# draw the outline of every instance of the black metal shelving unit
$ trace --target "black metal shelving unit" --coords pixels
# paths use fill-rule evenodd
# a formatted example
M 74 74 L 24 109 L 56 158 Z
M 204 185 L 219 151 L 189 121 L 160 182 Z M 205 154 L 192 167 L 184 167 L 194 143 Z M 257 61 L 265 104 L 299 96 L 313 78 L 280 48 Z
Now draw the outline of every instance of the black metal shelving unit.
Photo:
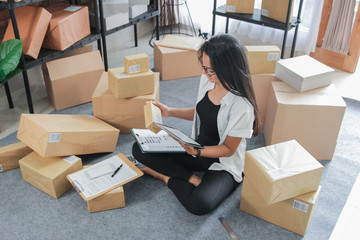
M 98 49 L 101 50 L 101 38 L 100 25 L 97 21 L 95 28 L 91 29 L 91 34 L 71 46 L 63 51 L 58 51 L 42 48 L 37 59 L 32 59 L 26 58 L 22 55 L 19 66 L 24 71 L 22 71 L 25 89 L 29 110 L 30 113 L 34 113 L 28 75 L 26 71 L 41 64 L 56 58 L 71 51 L 86 45 L 92 42 L 97 41 Z M 11 22 L 12 20 L 15 38 L 20 39 L 20 37 L 15 14 L 15 9 L 24 6 L 31 5 L 35 3 L 41 2 L 44 0 L 23 0 L 19 2 L 13 2 L 13 0 L 9 0 L 6 2 L 0 2 L 0 7 L 8 10 L 10 14 Z M 6 93 L 10 108 L 14 108 L 8 83 L 7 81 L 4 85 Z M 97 0 L 94 0 L 94 7 L 97 8 L 98 4 Z M 95 19 L 98 19 L 97 14 Z
M 106 37 L 114 33 L 134 25 L 134 31 L 135 47 L 138 47 L 137 25 L 139 22 L 147 20 L 156 17 L 156 39 L 159 40 L 159 19 L 160 13 L 159 4 L 159 0 L 156 0 L 155 6 L 148 5 L 148 11 L 135 18 L 129 19 L 129 23 L 107 30 L 105 25 L 105 20 L 103 12 L 103 5 L 102 0 L 99 0 L 99 10 L 100 14 L 101 33 L 103 54 L 103 58 L 106 72 L 108 70 L 107 47 L 106 41 Z
M 290 58 L 294 56 L 295 49 L 298 30 L 299 25 L 301 22 L 301 17 L 300 19 L 303 4 L 303 0 L 300 0 L 299 5 L 298 13 L 296 17 L 293 17 L 292 22 L 289 21 L 291 12 L 291 7 L 294 0 L 289 0 L 286 22 L 284 23 L 277 21 L 261 15 L 261 9 L 254 9 L 253 14 L 230 13 L 225 11 L 225 5 L 217 7 L 217 0 L 214 0 L 213 14 L 212 33 L 213 36 L 215 32 L 215 28 L 216 16 L 226 17 L 226 26 L 225 32 L 228 33 L 229 19 L 234 19 L 251 23 L 255 24 L 269 27 L 279 29 L 284 31 L 283 44 L 282 42 L 281 58 L 283 58 L 286 45 L 286 40 L 288 31 L 295 27 L 295 31 L 292 45 L 291 49 Z

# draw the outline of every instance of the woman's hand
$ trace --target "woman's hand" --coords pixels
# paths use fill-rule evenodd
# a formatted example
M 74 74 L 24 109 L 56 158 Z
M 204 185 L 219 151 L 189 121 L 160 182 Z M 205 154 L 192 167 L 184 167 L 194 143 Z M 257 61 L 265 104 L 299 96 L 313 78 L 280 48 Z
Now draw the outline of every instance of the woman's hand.
M 152 104 L 153 104 L 158 107 L 159 107 L 161 111 L 162 117 L 167 117 L 171 116 L 170 112 L 170 108 L 163 104 L 159 102 L 154 102 L 153 100 Z
M 186 145 L 175 139 L 185 150 L 189 155 L 193 155 L 196 156 L 198 152 L 196 148 L 192 146 L 188 145 Z

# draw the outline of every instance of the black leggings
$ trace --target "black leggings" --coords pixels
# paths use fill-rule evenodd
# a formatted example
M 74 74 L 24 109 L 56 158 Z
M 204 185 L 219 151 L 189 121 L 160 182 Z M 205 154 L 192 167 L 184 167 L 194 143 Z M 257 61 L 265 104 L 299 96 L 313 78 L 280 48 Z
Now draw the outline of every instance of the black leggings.
M 152 169 L 160 173 L 170 177 L 168 182 L 168 186 L 174 193 L 184 207 L 190 212 L 197 215 L 207 214 L 213 210 L 236 189 L 239 184 L 236 182 L 231 174 L 225 171 L 218 171 L 208 170 L 212 163 L 217 162 L 218 159 L 201 158 L 197 159 L 186 153 L 142 153 L 137 143 L 134 143 L 132 151 L 134 157 L 140 162 Z M 189 178 L 193 175 L 193 171 L 204 172 L 201 183 L 198 187 L 196 187 L 188 182 Z

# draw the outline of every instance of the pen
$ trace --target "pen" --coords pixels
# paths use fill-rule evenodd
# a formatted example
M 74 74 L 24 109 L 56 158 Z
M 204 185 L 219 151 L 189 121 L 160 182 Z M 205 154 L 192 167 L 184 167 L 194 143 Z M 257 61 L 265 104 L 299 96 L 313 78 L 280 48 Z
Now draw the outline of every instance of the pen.
M 116 173 L 120 170 L 123 165 L 122 163 L 114 172 L 111 176 L 112 177 L 114 177 Z

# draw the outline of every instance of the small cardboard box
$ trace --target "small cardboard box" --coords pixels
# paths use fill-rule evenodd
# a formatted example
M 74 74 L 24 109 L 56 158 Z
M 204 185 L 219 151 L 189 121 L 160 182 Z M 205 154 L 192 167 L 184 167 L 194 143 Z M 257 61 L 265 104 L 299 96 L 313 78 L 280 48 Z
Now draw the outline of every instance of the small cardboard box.
M 297 142 L 294 140 L 284 142 L 252 150 L 246 152 L 245 157 L 245 162 L 244 173 L 254 186 L 266 203 L 270 204 L 278 202 L 304 194 L 312 191 L 316 191 L 320 182 L 323 169 L 323 166 L 312 156 Z
M 272 80 L 273 81 L 282 81 L 276 77 L 272 74 L 253 74 L 251 75 L 252 81 L 252 83 L 259 112 L 261 124 L 264 124 L 265 122 L 266 115 L 268 102 L 268 97 L 270 90 Z
M 0 147 L 0 173 L 6 171 L 19 167 L 19 165 L 18 161 L 33 151 L 33 150 L 21 142 L 17 142 L 19 143 L 14 143 L 6 146 Z
M 253 0 L 227 0 L 226 3 L 226 12 L 234 13 L 253 14 L 254 9 L 254 5 L 255 1 Z
M 199 37 L 182 36 L 178 35 L 174 35 L 168 34 L 167 36 L 166 34 L 162 40 L 156 42 L 157 46 L 173 48 L 180 49 L 191 50 L 198 51 L 199 49 L 205 41 L 203 38 Z
M 261 198 L 259 193 L 246 176 L 245 176 L 243 184 L 240 205 L 240 210 L 279 226 L 296 233 L 304 236 L 306 232 L 316 207 L 317 202 L 321 191 L 321 187 L 320 185 L 316 191 L 297 196 L 293 198 L 272 204 L 268 204 Z
M 160 108 L 156 106 L 151 102 L 147 102 L 144 106 L 145 125 L 145 127 L 155 133 L 157 133 L 162 130 L 161 129 L 161 128 L 157 126 L 156 122 L 158 123 L 162 123 L 162 116 Z
M 331 160 L 335 150 L 338 135 L 346 107 L 345 102 L 337 91 L 335 86 L 333 85 L 301 93 L 298 92 L 284 82 L 272 82 L 270 89 L 266 117 L 264 127 L 264 136 L 267 145 L 279 143 L 293 139 L 295 139 L 313 156 L 319 160 Z
M 34 151 L 20 160 L 19 163 L 23 179 L 23 180 L 36 187 L 42 191 L 57 199 L 70 189 L 72 187 L 71 183 L 67 180 L 66 176 L 69 174 L 81 169 L 82 167 L 82 163 L 81 159 L 75 156 L 63 157 L 54 157 L 46 158 L 42 157 L 35 152 Z
M 135 55 L 125 56 L 124 59 L 124 63 L 125 73 L 129 74 L 133 74 L 147 72 L 149 71 L 149 56 L 146 54 L 137 54 Z
M 104 71 L 104 65 L 99 51 L 97 49 L 96 51 L 90 52 L 46 62 L 42 66 L 43 75 L 48 96 L 56 110 L 61 110 L 91 101 L 91 96 L 97 85 L 101 75 Z
M 129 4 L 129 18 L 135 18 L 146 12 L 147 12 L 148 8 L 148 5 L 146 4 L 134 4 L 136 5 Z
M 81 6 L 64 4 L 60 4 L 46 9 L 52 14 L 52 17 L 43 43 L 43 47 L 45 48 L 62 51 L 66 49 L 78 41 L 82 39 L 90 34 L 89 11 L 87 6 Z
M 285 23 L 286 23 L 286 21 L 288 10 L 289 4 L 289 0 L 262 0 L 261 11 L 261 15 L 265 16 L 272 19 Z M 289 22 L 291 23 L 293 18 L 293 10 L 294 2 L 296 1 L 292 1 L 292 4 L 290 14 Z
M 41 7 L 27 6 L 23 6 L 25 7 L 15 8 L 15 16 L 22 16 L 17 18 L 17 23 L 19 31 L 20 37 L 23 41 L 23 54 L 34 59 L 37 59 L 39 53 L 45 37 L 46 32 L 48 28 L 51 18 L 52 14 L 48 12 L 48 11 Z M 12 21 L 10 20 L 5 33 L 3 40 L 4 41 L 15 38 L 13 28 Z
M 331 84 L 335 70 L 331 68 L 322 63 L 307 55 L 306 55 L 296 57 L 287 59 L 282 59 L 276 62 L 276 66 L 275 75 L 280 79 L 288 84 L 294 88 L 299 92 L 302 92 L 325 86 Z
M 245 46 L 245 49 L 247 53 L 248 62 L 249 62 L 250 73 L 253 74 L 271 74 L 275 73 L 276 62 L 280 59 L 280 53 L 281 51 L 277 46 L 273 45 L 261 45 L 257 46 Z
M 154 41 L 154 65 L 157 72 L 160 72 L 160 76 L 162 80 L 167 80 L 185 78 L 189 77 L 200 76 L 203 72 L 203 71 L 198 61 L 197 52 L 198 51 L 158 46 L 158 41 Z
M 130 75 L 125 72 L 124 67 L 108 69 L 108 84 L 110 92 L 117 98 L 125 98 L 145 95 L 154 93 L 154 73 L 150 70 L 143 72 L 135 74 L 130 74 Z
M 106 122 L 119 129 L 120 129 L 121 133 L 131 133 L 130 128 L 145 128 L 144 112 L 143 110 L 144 104 L 148 101 L 159 101 L 159 73 L 154 73 L 154 83 L 155 89 L 154 93 L 146 95 L 129 98 L 116 99 L 116 97 L 112 94 L 108 88 L 108 73 L 104 72 L 93 94 L 92 101 L 94 116 L 105 121 Z
M 109 210 L 118 208 L 122 208 L 125 207 L 125 199 L 123 186 L 121 186 L 104 194 L 96 198 L 87 201 L 88 211 L 90 213 Z M 89 166 L 84 166 L 85 169 Z
M 64 156 L 78 154 L 86 154 L 108 152 L 113 152 L 116 146 L 119 134 L 119 130 L 102 121 L 92 116 L 57 114 L 22 114 L 20 121 L 17 137 L 19 139 L 43 157 Z

